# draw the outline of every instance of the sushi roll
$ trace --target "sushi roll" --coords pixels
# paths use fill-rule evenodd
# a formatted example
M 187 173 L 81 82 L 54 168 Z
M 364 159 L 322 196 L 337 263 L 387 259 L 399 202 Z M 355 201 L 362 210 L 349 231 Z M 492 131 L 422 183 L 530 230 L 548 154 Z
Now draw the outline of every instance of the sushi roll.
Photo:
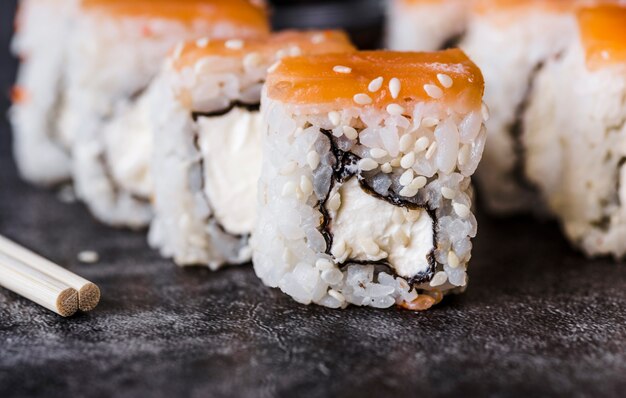
M 151 217 L 149 201 L 146 191 L 130 192 L 118 188 L 114 180 L 112 168 L 116 160 L 107 158 L 103 130 L 107 124 L 138 98 L 158 72 L 168 52 L 179 41 L 201 37 L 214 38 L 246 38 L 264 37 L 270 34 L 266 11 L 244 0 L 181 0 L 82 0 L 69 45 L 65 80 L 64 103 L 61 119 L 60 137 L 72 155 L 72 173 L 78 198 L 84 200 L 97 219 L 115 226 L 141 227 L 147 225 Z M 143 144 L 129 131 L 112 144 L 122 147 Z
M 269 74 L 262 100 L 262 109 L 266 123 L 263 151 L 263 166 L 259 186 L 259 212 L 253 247 L 254 270 L 266 285 L 279 288 L 300 303 L 315 303 L 336 309 L 351 304 L 387 308 L 395 304 L 411 310 L 424 310 L 439 302 L 445 294 L 462 292 L 467 284 L 467 268 L 477 224 L 471 209 L 470 179 L 480 160 L 486 137 L 482 107 L 484 83 L 481 72 L 462 51 L 456 49 L 431 53 L 380 51 L 283 59 Z
M 536 189 L 523 176 L 523 150 L 520 140 L 522 125 L 522 116 L 528 103 L 528 95 L 541 68 L 546 62 L 563 52 L 575 31 L 575 21 L 574 14 L 577 1 L 551 0 L 476 0 L 473 5 L 467 32 L 460 46 L 482 70 L 486 81 L 485 101 L 491 113 L 487 126 L 489 141 L 481 166 L 477 172 L 477 180 L 482 199 L 488 210 L 496 214 L 506 214 L 531 211 L 544 212 L 541 202 L 537 200 Z
M 302 54 L 317 55 L 332 52 L 355 51 L 346 35 L 336 31 L 289 32 L 275 33 L 267 40 L 197 40 L 179 46 L 170 57 L 167 67 L 149 90 L 145 100 L 152 125 L 154 140 L 153 147 L 154 205 L 155 217 L 150 227 L 149 242 L 165 256 L 170 257 L 179 265 L 206 265 L 214 270 L 226 264 L 238 264 L 248 262 L 251 256 L 249 241 L 256 217 L 256 192 L 261 163 L 261 141 L 263 126 L 259 111 L 260 93 L 268 70 L 279 58 Z
M 42 185 L 54 185 L 70 178 L 70 159 L 68 153 L 59 143 L 57 139 L 58 132 L 56 122 L 61 104 L 62 79 L 65 57 L 65 43 L 68 38 L 78 0 L 21 0 L 16 18 L 16 30 L 12 45 L 13 52 L 21 61 L 16 84 L 13 89 L 12 96 L 13 105 L 9 113 L 14 135 L 14 155 L 21 176 L 28 181 Z
M 389 0 L 388 4 L 387 31 L 387 47 L 393 50 L 408 51 L 432 51 L 449 47 L 456 43 L 465 31 L 467 21 L 469 1 L 465 0 Z
M 548 60 L 538 73 L 528 100 L 528 106 L 524 118 L 524 128 L 521 139 L 524 146 L 525 177 L 536 187 L 545 203 L 562 224 L 565 233 L 572 243 L 589 255 L 612 255 L 619 258 L 626 254 L 626 18 L 626 8 L 613 4 L 580 9 L 577 15 L 577 32 L 575 39 L 561 56 Z

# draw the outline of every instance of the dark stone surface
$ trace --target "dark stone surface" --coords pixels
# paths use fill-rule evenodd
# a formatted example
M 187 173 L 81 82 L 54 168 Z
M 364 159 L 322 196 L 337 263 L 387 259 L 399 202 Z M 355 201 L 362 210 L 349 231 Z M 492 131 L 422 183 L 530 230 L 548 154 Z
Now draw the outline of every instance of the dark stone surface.
M 103 296 L 100 306 L 92 313 L 64 319 L 0 288 L 0 397 L 40 396 L 44 397 L 247 396 L 315 397 L 324 396 L 493 396 L 497 397 L 564 396 L 620 397 L 626 392 L 626 266 L 607 259 L 587 261 L 568 247 L 553 224 L 541 224 L 525 219 L 494 221 L 482 216 L 472 264 L 470 287 L 465 295 L 448 298 L 439 306 L 426 313 L 350 308 L 344 311 L 297 305 L 279 292 L 263 287 L 249 266 L 213 273 L 205 269 L 179 269 L 147 248 L 143 234 L 110 229 L 97 224 L 80 204 L 61 204 L 54 193 L 30 187 L 18 179 L 9 152 L 9 129 L 5 119 L 0 119 L 0 233 L 17 240 L 101 285 Z M 0 25 L 3 51 L 0 66 L 1 112 L 7 107 L 6 95 L 14 65 L 5 58 L 12 1 L 0 4 Z M 80 265 L 75 254 L 84 249 L 98 250 L 102 260 L 96 265 Z

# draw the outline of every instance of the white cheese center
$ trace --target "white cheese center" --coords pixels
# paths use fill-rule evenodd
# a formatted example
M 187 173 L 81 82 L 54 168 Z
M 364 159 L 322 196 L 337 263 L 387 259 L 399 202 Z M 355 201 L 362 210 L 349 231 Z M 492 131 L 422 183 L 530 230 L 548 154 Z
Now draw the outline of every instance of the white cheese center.
M 225 115 L 210 117 L 200 117 L 198 121 L 199 131 L 199 143 L 204 163 L 205 191 L 216 218 L 226 231 L 232 234 L 248 234 L 252 231 L 256 216 L 257 181 L 260 175 L 262 156 L 261 140 L 262 134 L 262 118 L 260 112 L 255 111 L 251 112 L 243 108 L 235 107 Z
M 410 210 L 392 205 L 365 192 L 360 186 L 355 176 L 341 186 L 337 192 L 331 193 L 331 198 L 336 194 L 340 195 L 341 204 L 337 211 L 330 211 L 331 221 L 330 230 L 333 235 L 332 253 L 338 262 L 343 262 L 347 259 L 363 261 L 386 260 L 399 276 L 410 278 L 429 269 L 428 256 L 434 248 L 433 220 L 425 210 Z
M 150 165 L 152 149 L 152 137 L 149 124 L 148 102 L 143 98 L 136 105 L 125 110 L 104 128 L 104 139 L 108 164 L 115 181 L 121 188 L 144 198 L 149 198 L 152 191 L 152 180 L 150 170 Z

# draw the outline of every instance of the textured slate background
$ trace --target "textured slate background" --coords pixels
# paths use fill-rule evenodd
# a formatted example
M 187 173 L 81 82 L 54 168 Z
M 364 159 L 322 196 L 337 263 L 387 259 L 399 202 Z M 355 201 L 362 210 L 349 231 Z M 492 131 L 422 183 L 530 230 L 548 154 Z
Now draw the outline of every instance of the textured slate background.
M 263 287 L 249 266 L 213 273 L 205 269 L 179 269 L 147 248 L 143 234 L 109 229 L 95 223 L 80 204 L 67 205 L 57 201 L 55 193 L 30 187 L 18 179 L 9 151 L 10 130 L 3 116 L 0 120 L 0 233 L 23 243 L 99 284 L 104 296 L 96 312 L 64 320 L 0 287 L 0 397 L 136 396 L 280 396 L 284 397 L 417 395 L 424 396 L 623 396 L 626 389 L 626 266 L 607 259 L 587 261 L 569 248 L 553 224 L 541 224 L 525 219 L 495 221 L 482 217 L 472 265 L 470 287 L 465 295 L 448 299 L 427 314 L 354 308 L 342 311 L 296 305 L 279 292 Z M 7 56 L 7 40 L 10 33 L 13 1 L 0 2 L 1 53 L 0 58 L 0 111 L 4 114 L 14 66 Z M 84 249 L 96 249 L 101 255 L 100 264 L 80 265 L 75 254 Z

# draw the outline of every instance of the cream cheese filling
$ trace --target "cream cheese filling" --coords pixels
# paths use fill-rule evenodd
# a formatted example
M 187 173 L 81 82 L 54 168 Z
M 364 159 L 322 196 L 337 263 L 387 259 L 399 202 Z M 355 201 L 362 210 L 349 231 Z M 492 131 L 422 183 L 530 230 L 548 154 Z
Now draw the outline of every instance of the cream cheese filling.
M 202 117 L 198 118 L 198 145 L 201 151 L 204 167 L 204 190 L 216 218 L 227 232 L 235 235 L 248 234 L 252 231 L 256 217 L 257 182 L 259 177 L 262 159 L 261 137 L 263 124 L 260 112 L 247 110 L 239 107 L 235 107 L 227 113 L 220 116 Z
M 332 220 L 329 227 L 333 237 L 331 253 L 339 263 L 344 262 L 348 259 L 359 261 L 376 261 L 383 260 L 389 264 L 399 276 L 411 278 L 430 269 L 429 256 L 434 248 L 434 223 L 427 211 L 402 208 L 370 195 L 362 189 L 356 177 L 353 177 L 339 188 L 331 192 L 328 203 L 341 203 L 336 211 L 329 211 Z
M 152 177 L 150 171 L 150 164 L 153 144 L 149 121 L 148 100 L 140 100 L 137 105 L 127 109 L 104 128 L 104 142 L 107 162 L 115 182 L 123 189 L 144 198 L 150 198 L 152 191 Z

